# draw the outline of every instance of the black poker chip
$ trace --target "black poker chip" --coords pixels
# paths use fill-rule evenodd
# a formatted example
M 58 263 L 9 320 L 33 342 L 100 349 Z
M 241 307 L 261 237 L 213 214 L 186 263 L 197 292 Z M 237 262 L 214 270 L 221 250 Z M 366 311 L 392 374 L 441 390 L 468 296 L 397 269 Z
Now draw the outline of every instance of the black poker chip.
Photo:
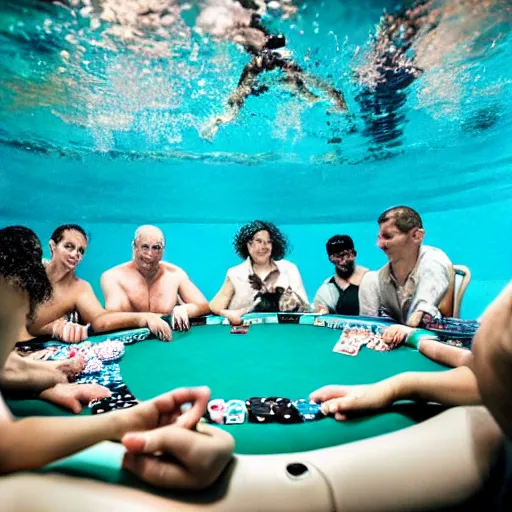
M 299 423 L 303 422 L 303 418 L 290 399 L 283 397 L 272 396 L 270 397 L 252 397 L 246 401 L 246 405 L 248 412 L 248 421 L 255 423 L 265 423 L 276 422 L 286 424 Z
M 301 423 L 304 421 L 303 417 L 293 403 L 289 399 L 285 398 L 279 398 L 275 403 L 274 408 L 276 416 L 276 421 L 280 423 L 287 424 Z
M 272 408 L 273 402 L 267 398 L 261 397 L 253 397 L 246 400 L 246 405 L 248 413 L 248 421 L 255 423 L 269 423 L 275 421 L 275 413 Z

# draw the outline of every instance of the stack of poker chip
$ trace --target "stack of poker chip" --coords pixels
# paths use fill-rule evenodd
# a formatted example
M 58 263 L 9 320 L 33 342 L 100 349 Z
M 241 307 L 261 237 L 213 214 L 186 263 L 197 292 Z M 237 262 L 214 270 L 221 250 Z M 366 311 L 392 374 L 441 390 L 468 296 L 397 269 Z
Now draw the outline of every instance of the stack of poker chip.
M 90 358 L 86 363 L 82 371 L 83 374 L 88 375 L 95 373 L 101 372 L 103 369 L 103 364 L 101 360 L 96 357 L 92 358 Z
M 121 358 L 124 354 L 125 349 L 124 345 L 121 341 L 115 340 L 107 340 L 95 346 L 94 347 L 94 352 L 99 359 L 104 362 L 112 362 L 117 360 Z

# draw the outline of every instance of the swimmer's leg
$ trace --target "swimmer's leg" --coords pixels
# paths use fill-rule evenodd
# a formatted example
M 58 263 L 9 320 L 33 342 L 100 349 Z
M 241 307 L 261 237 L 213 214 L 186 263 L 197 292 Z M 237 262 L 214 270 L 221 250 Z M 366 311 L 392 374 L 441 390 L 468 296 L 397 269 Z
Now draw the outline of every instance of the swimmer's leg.
M 219 126 L 232 122 L 238 114 L 248 96 L 252 94 L 253 87 L 256 83 L 257 76 L 263 71 L 260 56 L 254 56 L 249 64 L 246 65 L 239 80 L 237 87 L 228 100 L 228 110 L 224 113 L 210 120 L 201 131 L 200 136 L 205 139 L 212 140 L 218 131 Z
M 307 85 L 308 83 L 327 94 L 332 99 L 336 109 L 343 112 L 347 112 L 348 110 L 346 102 L 343 93 L 335 88 L 329 85 L 316 76 L 304 72 L 300 66 L 293 61 L 284 59 L 276 60 L 276 64 L 284 70 L 286 74 L 285 81 L 295 87 L 299 93 L 311 102 L 317 101 L 321 98 L 310 91 Z
M 311 83 L 315 87 L 330 96 L 336 109 L 343 112 L 347 112 L 348 110 L 346 102 L 343 93 L 337 89 L 329 85 L 322 80 L 316 76 L 308 74 L 304 74 L 304 81 Z

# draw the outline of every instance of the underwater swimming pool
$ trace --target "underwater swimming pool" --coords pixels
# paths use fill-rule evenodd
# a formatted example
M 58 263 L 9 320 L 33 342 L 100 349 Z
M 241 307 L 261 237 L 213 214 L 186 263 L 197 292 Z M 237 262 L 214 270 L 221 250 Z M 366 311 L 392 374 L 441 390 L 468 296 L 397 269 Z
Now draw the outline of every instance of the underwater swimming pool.
M 289 258 L 299 266 L 310 298 L 331 269 L 323 244 L 334 233 L 348 233 L 355 239 L 359 264 L 376 269 L 386 258 L 375 246 L 378 213 L 395 204 L 409 204 L 422 214 L 427 232 L 426 243 L 443 248 L 453 262 L 468 265 L 474 275 L 463 304 L 462 316 L 474 319 L 510 278 L 512 257 L 512 179 L 510 37 L 512 14 L 509 2 L 462 0 L 432 5 L 433 21 L 420 27 L 398 68 L 414 66 L 422 72 L 408 84 L 395 68 L 393 77 L 380 80 L 374 55 L 379 39 L 377 28 L 383 11 L 396 12 L 396 2 L 371 0 L 356 2 L 282 2 L 279 9 L 268 4 L 262 22 L 270 33 L 284 33 L 290 57 L 308 77 L 315 77 L 343 94 L 349 112 L 340 112 L 318 84 L 309 87 L 316 101 L 280 80 L 287 75 L 283 68 L 261 73 L 234 121 L 221 125 L 213 137 L 204 134 L 210 120 L 223 113 L 251 55 L 238 43 L 197 31 L 197 21 L 206 2 L 167 2 L 165 13 L 158 2 L 69 0 L 59 3 L 11 0 L 0 5 L 0 220 L 2 224 L 26 224 L 46 241 L 56 225 L 76 221 L 91 233 L 91 244 L 78 273 L 92 283 L 100 297 L 99 276 L 103 270 L 130 258 L 130 241 L 138 224 L 158 224 L 167 235 L 166 259 L 181 265 L 209 298 L 216 292 L 228 267 L 238 262 L 230 242 L 240 223 L 261 217 L 280 224 L 294 248 Z

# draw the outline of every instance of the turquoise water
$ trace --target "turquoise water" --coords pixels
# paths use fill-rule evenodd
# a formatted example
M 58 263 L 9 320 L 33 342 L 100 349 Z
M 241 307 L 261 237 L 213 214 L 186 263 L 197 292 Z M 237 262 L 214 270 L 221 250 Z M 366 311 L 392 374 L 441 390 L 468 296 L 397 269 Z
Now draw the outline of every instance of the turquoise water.
M 386 261 L 375 245 L 377 214 L 390 205 L 407 203 L 422 212 L 427 232 L 426 242 L 443 248 L 453 261 L 470 266 L 474 278 L 465 298 L 463 316 L 473 319 L 511 277 L 512 242 L 511 51 L 511 8 L 507 1 L 453 1 L 444 13 L 435 32 L 418 35 L 413 46 L 425 72 L 408 87 L 387 97 L 380 111 L 365 112 L 359 96 L 365 87 L 356 71 L 369 68 L 372 35 L 384 9 L 393 10 L 397 2 L 370 0 L 359 2 L 293 2 L 298 11 L 288 19 L 270 15 L 265 22 L 273 32 L 284 32 L 294 58 L 305 70 L 343 91 L 351 115 L 334 112 L 328 99 L 312 104 L 280 85 L 276 71 L 261 78 L 268 91 L 248 99 L 235 122 L 221 127 L 213 141 L 200 137 L 209 119 L 222 111 L 249 57 L 237 45 L 199 34 L 193 29 L 199 6 L 176 1 L 178 16 L 165 35 L 144 31 L 136 41 L 123 41 L 111 31 L 117 24 L 103 22 L 96 28 L 86 0 L 70 2 L 67 7 L 42 1 L 3 1 L 0 5 L 0 224 L 20 223 L 32 226 L 45 241 L 57 224 L 78 221 L 91 233 L 91 246 L 79 272 L 99 291 L 98 281 L 101 271 L 130 257 L 130 241 L 136 225 L 152 222 L 163 227 L 168 239 L 166 258 L 184 267 L 209 298 L 219 288 L 227 268 L 237 262 L 230 243 L 240 223 L 259 217 L 279 223 L 293 244 L 289 258 L 299 265 L 310 298 L 331 269 L 324 253 L 324 241 L 335 233 L 350 233 L 356 242 L 359 263 L 375 269 Z

